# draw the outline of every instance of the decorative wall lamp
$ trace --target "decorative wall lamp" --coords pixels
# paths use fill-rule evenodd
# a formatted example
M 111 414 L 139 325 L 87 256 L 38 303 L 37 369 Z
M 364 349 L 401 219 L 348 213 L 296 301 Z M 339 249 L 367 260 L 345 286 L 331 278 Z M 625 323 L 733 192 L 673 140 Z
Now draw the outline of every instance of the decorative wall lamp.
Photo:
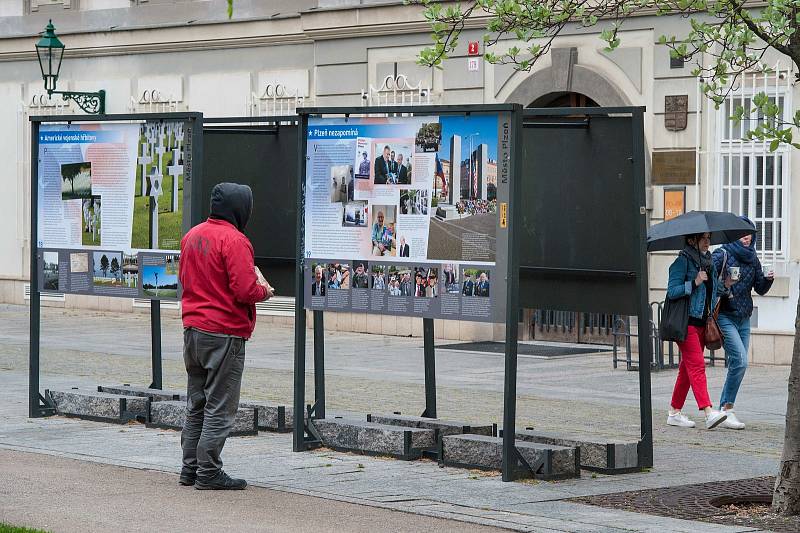
M 89 114 L 105 114 L 105 91 L 89 92 L 56 91 L 56 87 L 65 46 L 59 39 L 55 33 L 55 29 L 51 19 L 43 33 L 42 37 L 35 46 L 44 83 L 45 89 L 49 95 L 58 94 L 65 100 L 73 100 L 84 111 Z

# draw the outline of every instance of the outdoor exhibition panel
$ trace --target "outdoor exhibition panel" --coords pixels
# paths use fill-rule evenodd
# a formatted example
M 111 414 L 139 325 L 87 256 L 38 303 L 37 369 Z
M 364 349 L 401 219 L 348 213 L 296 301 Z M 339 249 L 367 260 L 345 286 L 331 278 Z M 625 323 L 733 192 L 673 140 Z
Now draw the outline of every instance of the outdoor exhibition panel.
M 526 109 L 522 137 L 523 152 L 522 201 L 520 248 L 520 307 L 527 308 L 634 315 L 638 317 L 640 361 L 650 361 L 649 312 L 647 285 L 645 183 L 645 162 L 643 108 Z M 641 430 L 640 467 L 652 467 L 652 440 L 650 366 L 639 365 Z
M 177 275 L 181 237 L 190 226 L 190 209 L 183 209 L 190 197 L 188 184 L 192 177 L 193 139 L 196 117 L 165 118 L 121 122 L 112 120 L 76 121 L 39 124 L 33 152 L 37 157 L 36 246 L 41 290 L 64 293 L 155 299 L 176 299 L 180 297 Z
M 309 117 L 305 137 L 304 302 L 307 309 L 500 322 L 505 320 L 505 277 L 498 268 L 505 264 L 507 248 L 511 111 L 475 111 L 457 114 L 420 114 L 398 117 Z
M 323 318 L 325 310 L 422 317 L 425 348 L 425 417 L 436 418 L 435 366 L 433 348 L 433 318 L 505 323 L 507 359 L 516 359 L 518 303 L 514 200 L 520 184 L 514 178 L 520 152 L 517 147 L 522 125 L 520 105 L 474 105 L 470 106 L 413 106 L 346 108 L 310 108 L 297 110 L 300 118 L 297 212 L 297 264 L 295 334 L 295 413 L 305 412 L 305 380 L 306 310 L 313 310 L 314 338 L 315 403 L 306 410 L 308 419 L 325 419 Z M 311 424 L 295 424 L 294 451 L 302 451 L 321 442 Z
M 31 243 L 31 315 L 29 405 L 30 416 L 40 416 L 50 412 L 39 391 L 40 291 L 61 293 L 151 299 L 153 375 L 153 386 L 161 387 L 160 320 L 159 300 L 176 300 L 180 298 L 178 278 L 180 240 L 191 224 L 192 177 L 201 173 L 202 115 L 195 113 L 166 113 L 92 116 L 51 116 L 31 117 Z
M 296 115 L 287 117 L 204 118 L 203 135 L 204 139 L 203 176 L 195 185 L 198 192 L 194 224 L 204 221 L 209 215 L 211 194 L 214 184 L 229 181 L 249 185 L 254 195 L 254 208 L 245 233 L 253 244 L 256 263 L 280 296 L 294 296 L 295 260 L 294 237 L 296 220 L 296 180 L 298 160 L 297 151 L 298 119 Z

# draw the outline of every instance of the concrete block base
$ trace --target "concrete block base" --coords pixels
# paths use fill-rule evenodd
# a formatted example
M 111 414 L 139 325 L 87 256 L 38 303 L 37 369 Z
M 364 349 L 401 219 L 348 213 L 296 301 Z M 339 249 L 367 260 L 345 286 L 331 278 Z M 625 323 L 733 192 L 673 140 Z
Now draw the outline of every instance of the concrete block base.
M 592 440 L 572 435 L 564 435 L 528 430 L 516 432 L 516 441 L 533 442 L 550 445 L 580 448 L 580 466 L 585 469 L 606 474 L 619 474 L 640 471 L 638 460 L 638 441 L 609 441 L 592 439 Z
M 101 385 L 97 387 L 98 392 L 104 392 L 114 394 L 130 396 L 148 397 L 153 401 L 166 401 L 181 400 L 186 401 L 186 393 L 180 391 L 170 390 L 152 389 L 147 387 L 127 384 L 122 384 L 118 385 Z
M 186 401 L 161 401 L 151 403 L 149 416 L 146 426 L 152 428 L 182 430 L 185 421 L 186 413 Z M 232 429 L 229 436 L 252 436 L 258 434 L 257 423 L 257 409 L 245 408 L 240 407 L 237 411 Z
M 104 422 L 125 423 L 138 420 L 143 422 L 146 418 L 150 401 L 148 397 L 126 396 L 88 390 L 76 389 L 66 390 L 46 390 L 45 395 L 52 400 L 56 407 L 56 412 L 60 415 Z
M 495 429 L 493 425 L 472 425 L 465 422 L 449 421 L 438 419 L 397 414 L 367 414 L 367 421 L 381 424 L 406 427 L 438 430 L 440 435 L 477 434 L 489 436 L 493 436 Z
M 253 408 L 258 409 L 258 426 L 259 430 L 263 430 L 277 432 L 288 432 L 292 430 L 294 426 L 293 408 L 280 405 L 275 405 L 262 402 L 249 401 L 245 400 L 240 402 L 240 408 Z
M 452 435 L 443 437 L 441 445 L 441 461 L 444 465 L 471 468 L 477 468 L 491 470 L 500 470 L 502 466 L 502 438 L 494 437 L 466 434 L 468 435 Z M 516 446 L 517 451 L 532 469 L 534 477 L 538 479 L 559 479 L 579 477 L 580 471 L 578 464 L 578 453 L 576 448 L 517 441 Z
M 370 455 L 378 455 L 394 457 L 399 459 L 408 460 L 420 457 L 424 451 L 433 449 L 435 445 L 435 430 L 416 428 L 402 427 L 380 424 L 351 419 L 330 418 L 332 419 L 315 419 L 308 422 L 319 434 L 324 446 L 340 451 L 347 451 Z

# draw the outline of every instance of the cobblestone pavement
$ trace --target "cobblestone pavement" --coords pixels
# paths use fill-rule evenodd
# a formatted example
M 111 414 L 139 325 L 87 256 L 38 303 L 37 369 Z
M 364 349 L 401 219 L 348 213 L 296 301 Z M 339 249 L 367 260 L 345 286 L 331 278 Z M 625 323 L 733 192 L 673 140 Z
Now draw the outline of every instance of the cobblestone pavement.
M 402 462 L 319 450 L 301 454 L 291 453 L 291 436 L 270 434 L 229 440 L 223 456 L 228 470 L 259 485 L 280 490 L 527 531 L 750 531 L 618 511 L 599 509 L 559 500 L 571 497 L 774 474 L 781 450 L 788 367 L 750 367 L 737 406 L 738 415 L 749 424 L 746 432 L 681 430 L 663 424 L 676 371 L 653 373 L 653 393 L 656 463 L 652 472 L 619 476 L 585 475 L 580 479 L 557 482 L 502 483 L 496 475 L 444 468 L 428 461 Z M 26 307 L 0 306 L 0 416 L 0 447 L 173 472 L 179 467 L 179 433 L 132 426 L 123 427 L 58 418 L 27 420 L 26 407 L 28 322 Z M 611 369 L 610 354 L 543 359 L 522 356 L 519 361 L 518 425 L 602 436 L 635 438 L 638 434 L 638 379 L 636 373 Z M 42 323 L 42 389 L 124 382 L 143 384 L 149 383 L 149 328 L 147 316 L 45 308 Z M 326 335 L 327 404 L 329 410 L 420 413 L 424 406 L 421 339 L 333 332 Z M 499 422 L 502 416 L 502 356 L 440 349 L 437 353 L 438 407 L 440 416 L 478 423 Z M 291 404 L 292 330 L 262 323 L 248 345 L 243 397 Z M 181 357 L 181 331 L 178 319 L 163 318 L 164 387 L 175 388 L 186 386 Z M 724 378 L 724 368 L 708 368 L 711 397 L 718 395 Z

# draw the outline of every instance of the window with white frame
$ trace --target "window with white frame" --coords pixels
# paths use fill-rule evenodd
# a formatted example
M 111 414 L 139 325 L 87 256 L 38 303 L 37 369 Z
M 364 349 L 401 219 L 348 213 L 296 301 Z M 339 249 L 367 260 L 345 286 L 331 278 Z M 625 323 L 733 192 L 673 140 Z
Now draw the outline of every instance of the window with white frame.
M 772 74 L 745 75 L 731 91 L 717 113 L 718 122 L 718 142 L 717 161 L 719 194 L 718 208 L 746 216 L 755 222 L 759 237 L 756 249 L 763 254 L 782 255 L 786 253 L 789 208 L 785 205 L 789 198 L 788 193 L 790 156 L 789 147 L 781 146 L 774 152 L 769 151 L 769 142 L 746 139 L 747 132 L 755 128 L 765 118 L 758 113 L 751 115 L 753 95 L 763 92 L 782 109 L 784 120 L 788 120 L 791 112 L 790 72 L 776 69 Z M 744 108 L 746 117 L 752 117 L 737 124 L 730 118 L 740 106 Z

